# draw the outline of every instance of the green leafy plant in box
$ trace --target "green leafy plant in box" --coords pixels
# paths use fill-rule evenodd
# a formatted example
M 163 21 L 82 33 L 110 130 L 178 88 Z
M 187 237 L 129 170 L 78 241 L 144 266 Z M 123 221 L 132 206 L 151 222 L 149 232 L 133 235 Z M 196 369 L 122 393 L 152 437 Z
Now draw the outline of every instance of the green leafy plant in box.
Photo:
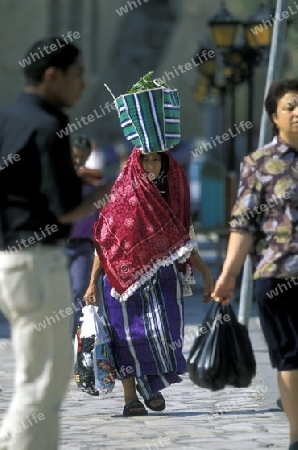
M 173 147 L 179 143 L 181 138 L 180 129 L 180 103 L 178 90 L 169 88 L 161 79 L 152 79 L 153 72 L 148 72 L 136 83 L 129 89 L 127 93 L 116 98 L 114 97 L 120 123 L 126 139 L 130 141 L 144 153 L 165 151 Z

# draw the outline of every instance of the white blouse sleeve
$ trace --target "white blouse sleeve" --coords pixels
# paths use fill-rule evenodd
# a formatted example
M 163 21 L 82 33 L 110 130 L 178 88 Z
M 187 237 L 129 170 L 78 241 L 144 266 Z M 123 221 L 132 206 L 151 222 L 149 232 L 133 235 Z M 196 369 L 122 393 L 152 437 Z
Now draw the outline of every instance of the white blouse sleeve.
M 197 242 L 197 240 L 193 225 L 191 222 L 190 226 L 189 233 L 191 239 Z M 198 246 L 198 244 L 196 244 L 196 247 L 195 245 L 194 250 L 198 252 L 199 251 Z

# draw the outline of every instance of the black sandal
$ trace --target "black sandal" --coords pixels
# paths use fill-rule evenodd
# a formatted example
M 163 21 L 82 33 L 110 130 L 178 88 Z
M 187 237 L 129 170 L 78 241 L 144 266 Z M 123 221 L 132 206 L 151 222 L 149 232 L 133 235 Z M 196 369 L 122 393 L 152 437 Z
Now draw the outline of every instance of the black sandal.
M 161 392 L 155 392 L 149 400 L 144 399 L 144 402 L 147 407 L 153 411 L 157 411 L 158 412 L 163 411 L 166 407 L 165 400 Z M 152 401 L 158 400 L 157 399 L 163 400 L 162 401 L 162 403 L 160 405 L 156 406 L 152 405 Z M 139 385 L 136 385 L 136 390 L 140 393 L 138 394 L 142 395 Z
M 148 412 L 145 408 L 143 404 L 138 400 L 136 400 L 124 406 L 123 415 L 125 417 L 140 416 L 144 416 L 148 414 Z
M 144 402 L 147 407 L 153 411 L 162 411 L 164 410 L 166 406 L 164 397 L 163 396 L 160 392 L 157 392 L 153 394 L 153 395 L 150 399 L 146 400 L 144 400 Z M 157 400 L 162 400 L 162 402 L 158 405 L 154 405 L 151 403 Z

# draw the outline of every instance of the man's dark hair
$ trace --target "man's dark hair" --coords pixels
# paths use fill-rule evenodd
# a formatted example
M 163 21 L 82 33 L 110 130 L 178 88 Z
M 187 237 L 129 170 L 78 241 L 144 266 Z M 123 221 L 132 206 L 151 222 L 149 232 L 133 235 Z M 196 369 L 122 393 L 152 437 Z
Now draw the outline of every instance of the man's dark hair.
M 92 146 L 91 141 L 87 136 L 83 135 L 76 135 L 72 137 L 71 142 L 71 146 L 74 147 L 84 150 L 88 150 L 90 154 Z
M 71 43 L 67 43 L 60 37 L 51 37 L 42 39 L 34 43 L 28 50 L 25 56 L 27 63 L 24 67 L 24 74 L 28 83 L 32 85 L 37 85 L 41 83 L 45 72 L 49 67 L 55 67 L 63 71 L 65 71 L 73 64 L 80 53 L 79 49 Z M 51 51 L 50 48 L 51 44 L 56 46 L 56 50 Z M 47 53 L 44 46 L 48 47 Z
M 286 93 L 291 92 L 297 92 L 297 97 L 293 98 L 293 106 L 298 104 L 298 79 L 282 79 L 274 82 L 271 85 L 265 100 L 265 108 L 268 115 L 271 121 L 272 125 L 273 134 L 278 136 L 278 128 L 272 119 L 272 115 L 277 112 L 277 108 L 278 102 Z

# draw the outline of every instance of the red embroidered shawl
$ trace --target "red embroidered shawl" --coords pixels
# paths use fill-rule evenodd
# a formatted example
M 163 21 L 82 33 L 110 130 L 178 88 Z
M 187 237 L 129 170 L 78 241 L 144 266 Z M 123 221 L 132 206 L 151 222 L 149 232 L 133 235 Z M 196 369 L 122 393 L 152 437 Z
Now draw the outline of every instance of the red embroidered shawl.
M 175 261 L 183 262 L 188 258 L 195 243 L 189 237 L 190 217 L 190 198 L 189 185 L 184 170 L 168 152 L 169 166 L 167 177 L 168 189 L 168 203 L 162 196 L 158 189 L 141 166 L 140 157 L 141 153 L 139 149 L 135 148 L 116 181 L 111 191 L 109 202 L 101 211 L 99 218 L 94 227 L 94 237 L 96 250 L 111 285 L 120 296 L 120 300 L 125 300 L 152 276 L 160 267 L 171 264 Z

